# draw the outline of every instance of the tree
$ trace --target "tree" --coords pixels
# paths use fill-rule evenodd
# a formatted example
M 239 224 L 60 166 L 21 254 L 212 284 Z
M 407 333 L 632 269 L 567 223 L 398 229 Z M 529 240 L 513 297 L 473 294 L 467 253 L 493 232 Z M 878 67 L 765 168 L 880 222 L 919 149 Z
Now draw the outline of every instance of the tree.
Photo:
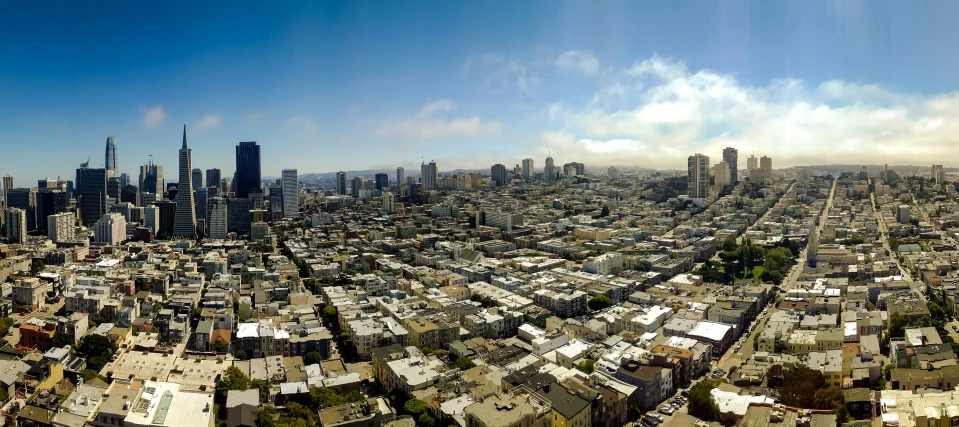
M 711 379 L 704 379 L 690 388 L 689 393 L 688 413 L 705 421 L 713 421 L 718 419 L 719 415 L 719 408 L 710 392 L 718 385 L 717 382 Z
M 260 411 L 255 422 L 257 427 L 273 427 L 277 426 L 276 417 L 279 415 L 275 407 L 271 405 L 266 405 L 260 409 Z
M 328 306 L 323 309 L 322 316 L 325 319 L 336 319 L 338 313 L 337 312 L 337 308 L 334 306 Z
M 422 414 L 429 415 L 429 407 L 423 400 L 417 399 L 410 399 L 405 403 L 404 407 L 404 411 L 415 419 L 419 419 Z
M 310 390 L 310 399 L 312 407 L 321 409 L 361 401 L 365 397 L 358 391 L 353 391 L 349 393 L 342 394 L 328 388 L 314 388 Z
M 250 383 L 250 388 L 257 389 L 259 390 L 259 398 L 261 402 L 265 402 L 269 401 L 270 393 L 270 384 L 266 380 L 258 379 L 252 379 Z
M 53 347 L 57 347 L 72 346 L 75 342 L 71 336 L 61 331 L 57 331 L 54 335 L 52 342 Z
M 609 206 L 603 205 L 601 210 L 600 217 L 605 217 L 609 216 L 610 212 L 610 211 L 608 207 Z
M 597 294 L 592 297 L 588 302 L 589 308 L 595 311 L 604 309 L 612 305 L 612 300 L 604 294 Z
M 466 357 L 458 358 L 455 363 L 454 361 L 454 366 L 459 369 L 463 371 L 470 369 L 476 366 L 474 362 L 470 359 Z
M 393 344 L 394 343 L 392 338 L 388 337 L 384 337 L 379 339 L 377 343 L 379 347 L 387 347 Z
M 248 356 L 245 350 L 238 350 L 234 355 L 236 359 L 241 360 L 247 360 Z
M 594 370 L 595 360 L 587 359 L 579 363 L 576 367 L 576 369 L 587 374 L 591 374 Z
M 247 390 L 251 388 L 252 383 L 250 378 L 238 368 L 234 366 L 229 366 L 224 372 L 222 376 L 215 386 L 215 397 L 220 404 L 225 403 L 227 395 L 229 390 Z
M 309 365 L 318 364 L 323 360 L 322 356 L 319 352 L 313 351 L 307 353 L 304 358 L 305 365 Z
M 113 343 L 105 337 L 100 335 L 93 334 L 83 337 L 77 345 L 76 352 L 87 358 L 87 362 L 88 368 L 92 369 L 99 372 L 108 362 L 114 351 Z
M 316 426 L 316 420 L 313 411 L 295 402 L 290 402 L 286 404 L 286 409 L 290 416 L 294 420 L 303 420 L 307 426 Z
M 0 336 L 5 336 L 9 331 L 9 330 L 15 322 L 12 318 L 8 317 L 2 317 L 0 320 Z
M 101 375 L 97 371 L 90 369 L 86 369 L 82 371 L 82 375 L 84 380 L 84 382 L 88 382 L 95 378 L 97 378 L 107 383 L 107 379 Z
M 30 273 L 32 276 L 36 276 L 45 269 L 46 266 L 45 266 L 44 262 L 38 259 L 34 259 L 31 264 L 31 268 Z

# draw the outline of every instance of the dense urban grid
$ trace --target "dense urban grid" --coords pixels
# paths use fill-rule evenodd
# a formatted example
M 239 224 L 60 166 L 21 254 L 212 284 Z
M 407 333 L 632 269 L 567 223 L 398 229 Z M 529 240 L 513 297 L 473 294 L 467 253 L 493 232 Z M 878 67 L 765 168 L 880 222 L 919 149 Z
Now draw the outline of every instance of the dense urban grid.
M 555 162 L 550 156 L 538 170 L 532 158 L 479 171 L 441 172 L 436 161 L 423 162 L 418 173 L 405 170 L 301 175 L 293 168 L 265 180 L 256 141 L 236 145 L 236 172 L 196 168 L 184 126 L 175 183 L 166 182 L 162 166 L 147 160 L 136 179 L 123 172 L 123 142 L 107 137 L 104 169 L 81 164 L 72 180 L 43 179 L 34 187 L 3 176 L 0 325 L 0 399 L 7 426 L 454 426 L 467 427 L 789 425 L 955 426 L 959 420 L 959 324 L 954 318 L 959 290 L 959 206 L 955 187 L 943 167 L 814 166 L 773 169 L 771 157 L 750 155 L 742 166 L 736 148 L 688 156 L 688 169 L 659 171 Z

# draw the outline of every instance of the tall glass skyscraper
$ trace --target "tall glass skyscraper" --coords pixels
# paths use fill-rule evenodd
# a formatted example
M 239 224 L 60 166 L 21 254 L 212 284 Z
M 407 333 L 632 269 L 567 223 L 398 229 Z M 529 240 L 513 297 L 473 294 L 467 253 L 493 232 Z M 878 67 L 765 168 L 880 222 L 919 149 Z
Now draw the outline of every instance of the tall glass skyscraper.
M 104 168 L 110 176 L 116 176 L 117 172 L 116 145 L 114 137 L 111 136 L 107 138 L 105 152 L 105 161 Z
M 80 211 L 80 218 L 84 226 L 91 227 L 106 213 L 107 183 L 107 174 L 105 169 L 81 168 L 77 170 L 77 176 L 79 181 L 78 188 L 78 192 Z
M 186 128 L 184 124 L 182 147 L 179 151 L 179 176 L 176 211 L 173 234 L 174 237 L 196 238 L 196 218 L 192 180 L 191 150 L 188 148 Z
M 236 148 L 236 166 L 235 179 L 232 186 L 237 198 L 247 198 L 250 192 L 259 191 L 261 184 L 260 148 L 256 142 L 240 142 Z

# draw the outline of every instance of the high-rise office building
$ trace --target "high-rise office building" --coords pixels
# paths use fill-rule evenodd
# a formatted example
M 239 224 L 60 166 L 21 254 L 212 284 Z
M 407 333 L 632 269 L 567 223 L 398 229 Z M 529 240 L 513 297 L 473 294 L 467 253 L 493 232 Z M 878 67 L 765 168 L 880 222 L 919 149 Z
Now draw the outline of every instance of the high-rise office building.
M 37 202 L 36 209 L 37 224 L 36 229 L 41 231 L 48 230 L 48 217 L 57 214 L 62 213 L 67 211 L 68 198 L 66 193 L 58 189 L 44 189 L 36 193 L 36 198 Z
M 388 174 L 384 173 L 376 173 L 374 177 L 374 181 L 375 189 L 381 191 L 389 188 L 389 181 Z
M 941 184 L 944 182 L 945 178 L 943 167 L 940 163 L 940 165 L 933 164 L 931 168 L 931 178 L 934 179 L 937 184 Z
M 107 172 L 109 176 L 118 176 L 117 169 L 116 146 L 114 137 L 110 136 L 106 139 L 105 159 L 104 168 Z
M 738 149 L 731 147 L 725 147 L 722 152 L 723 160 L 728 165 L 729 171 L 730 176 L 728 182 L 729 184 L 734 185 L 738 183 Z
M 112 245 L 118 245 L 126 239 L 126 221 L 123 215 L 119 213 L 110 213 L 105 215 L 97 221 L 94 227 L 94 237 L 96 242 Z
M 220 180 L 220 191 L 224 194 L 229 196 L 232 192 L 232 181 L 229 179 L 225 178 Z
M 148 228 L 155 233 L 159 230 L 160 218 L 159 207 L 152 205 L 147 206 L 143 207 L 143 225 Z
M 15 188 L 8 191 L 7 204 L 7 208 L 18 208 L 24 210 L 27 218 L 26 227 L 28 231 L 37 230 L 37 190 L 34 188 Z
M 260 191 L 261 185 L 261 176 L 260 147 L 254 141 L 248 142 L 240 142 L 236 148 L 236 169 L 234 182 L 232 183 L 233 191 L 238 198 L 247 198 L 250 192 L 256 191 Z
M 503 186 L 508 182 L 507 175 L 506 167 L 502 164 L 496 164 L 491 167 L 491 179 L 496 187 Z
M 179 151 L 179 178 L 177 196 L 177 205 L 173 236 L 175 237 L 196 238 L 196 220 L 194 198 L 192 188 L 192 165 L 191 159 L 192 151 L 188 148 L 186 128 L 184 124 L 183 133 L 182 147 Z
M 221 173 L 220 169 L 216 168 L 206 169 L 206 187 L 216 187 L 220 186 L 221 180 Z M 222 191 L 222 188 L 219 190 Z
M 432 160 L 427 164 L 421 164 L 421 180 L 423 191 L 438 190 L 438 173 L 437 164 Z
M 711 170 L 711 174 L 713 177 L 713 184 L 716 188 L 721 189 L 725 186 L 731 184 L 730 182 L 731 176 L 729 172 L 729 167 L 727 161 L 722 161 L 713 166 Z
M 251 199 L 241 198 L 232 198 L 228 200 L 228 213 L 227 217 L 228 223 L 228 232 L 247 233 L 251 230 L 251 218 L 250 211 L 253 209 Z
M 534 172 L 534 162 L 532 158 L 527 158 L 522 160 L 522 176 L 524 180 L 528 181 L 532 179 Z
M 395 195 L 391 192 L 387 191 L 382 193 L 381 197 L 383 210 L 388 213 L 395 213 Z
M 75 215 L 71 212 L 65 212 L 51 215 L 47 219 L 47 235 L 50 240 L 55 243 L 62 242 L 67 242 L 76 240 L 75 223 Z
M 751 171 L 755 169 L 758 169 L 758 159 L 753 155 L 751 155 L 747 160 L 747 172 Z
M 544 176 L 547 180 L 553 180 L 556 176 L 556 172 L 554 168 L 554 161 L 552 157 L 548 156 L 545 161 Z
M 192 186 L 193 190 L 198 190 L 204 188 L 203 181 L 203 170 L 196 168 L 192 170 Z
M 18 208 L 9 208 L 4 211 L 4 223 L 5 235 L 16 243 L 25 243 L 27 235 L 27 213 L 25 210 Z
M 352 180 L 352 184 L 351 188 L 352 196 L 355 198 L 360 198 L 361 191 L 364 187 L 364 181 L 363 177 L 355 176 Z
M 206 220 L 208 212 L 208 204 L 211 191 L 215 191 L 208 188 L 200 188 L 195 191 L 194 194 L 195 209 L 197 221 Z
M 107 190 L 107 197 L 112 198 L 114 202 L 119 201 L 122 188 L 121 180 L 117 177 L 110 176 L 108 171 Z
M 3 185 L 4 197 L 6 201 L 6 196 L 10 190 L 11 190 L 15 187 L 13 186 L 14 182 L 13 177 L 8 174 L 3 176 Z
M 760 157 L 760 168 L 762 171 L 764 180 L 768 180 L 772 178 L 772 173 L 773 169 L 772 164 L 772 159 L 766 156 Z
M 688 190 L 690 198 L 707 198 L 709 186 L 710 181 L 709 176 L 709 157 L 698 153 L 688 157 Z
M 228 231 L 228 205 L 226 199 L 222 197 L 213 197 L 210 201 L 208 219 L 208 237 L 215 239 L 226 239 Z
M 402 167 L 398 167 L 396 170 L 396 183 L 397 187 L 401 187 L 404 184 L 405 180 L 405 169 Z
M 346 175 L 344 171 L 340 171 L 336 173 L 336 181 L 335 185 L 337 194 L 343 195 L 347 194 L 346 187 Z
M 127 202 L 137 206 L 141 205 L 140 204 L 138 190 L 136 186 L 130 185 L 126 185 L 121 191 L 120 202 Z
M 290 218 L 295 217 L 298 213 L 298 178 L 296 169 L 282 169 L 282 188 L 283 214 L 284 218 Z
M 156 165 L 151 160 L 149 163 L 140 167 L 139 184 L 139 191 L 142 193 L 152 193 L 160 195 L 163 194 L 165 185 L 163 177 L 163 170 L 162 166 Z
M 107 213 L 107 175 L 105 169 L 79 168 L 77 172 L 79 178 L 78 191 L 81 223 L 87 227 L 92 227 L 103 215 Z

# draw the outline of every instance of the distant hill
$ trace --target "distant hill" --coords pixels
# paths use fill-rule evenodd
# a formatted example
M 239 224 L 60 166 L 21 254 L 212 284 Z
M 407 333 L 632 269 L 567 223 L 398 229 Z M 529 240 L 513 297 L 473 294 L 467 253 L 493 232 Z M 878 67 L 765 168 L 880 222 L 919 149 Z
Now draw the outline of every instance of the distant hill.
M 872 176 L 881 172 L 886 165 L 853 165 L 840 164 L 836 165 L 811 165 L 810 167 L 815 170 L 831 174 L 838 174 L 842 172 L 859 172 L 865 166 L 868 175 Z M 925 165 L 921 166 L 913 165 L 888 165 L 888 169 L 896 171 L 900 175 L 907 175 L 915 173 L 928 173 L 932 165 Z M 943 168 L 945 172 L 954 172 L 958 170 L 957 168 Z

